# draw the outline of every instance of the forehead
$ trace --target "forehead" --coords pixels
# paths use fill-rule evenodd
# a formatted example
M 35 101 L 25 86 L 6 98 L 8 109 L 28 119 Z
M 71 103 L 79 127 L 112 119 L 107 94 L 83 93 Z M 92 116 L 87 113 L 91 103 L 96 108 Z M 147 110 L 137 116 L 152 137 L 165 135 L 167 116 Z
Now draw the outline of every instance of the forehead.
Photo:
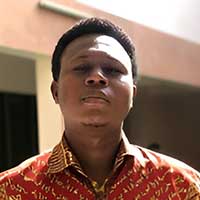
M 84 55 L 94 55 L 98 55 L 98 53 L 101 53 L 101 55 L 105 55 L 118 61 L 125 66 L 130 67 L 131 63 L 130 59 L 127 53 L 120 43 L 115 39 L 111 37 L 106 35 L 95 34 L 91 34 L 89 35 L 85 35 L 78 38 L 72 41 L 65 49 L 62 55 L 61 60 L 61 64 L 63 60 L 71 61 L 79 58 Z

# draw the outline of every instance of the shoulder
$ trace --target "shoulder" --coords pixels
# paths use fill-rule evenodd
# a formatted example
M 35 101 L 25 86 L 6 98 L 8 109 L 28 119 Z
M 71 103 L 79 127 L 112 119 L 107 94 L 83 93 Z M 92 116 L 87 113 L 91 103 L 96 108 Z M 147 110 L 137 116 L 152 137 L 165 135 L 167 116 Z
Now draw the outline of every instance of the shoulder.
M 200 181 L 200 173 L 196 170 L 191 167 L 185 163 L 179 160 L 163 154 L 156 152 L 150 150 L 139 146 L 136 146 L 142 153 L 144 157 L 156 167 L 158 168 L 161 167 L 165 167 L 171 169 L 172 172 L 177 172 L 184 173 L 185 175 L 192 174 L 190 175 L 195 174 L 198 178 Z
M 0 185 L 9 180 L 18 180 L 19 177 L 19 180 L 21 176 L 25 176 L 33 171 L 37 173 L 37 174 L 42 171 L 46 169 L 47 167 L 48 159 L 51 154 L 51 150 L 46 151 L 38 155 L 32 157 L 26 160 L 17 166 L 15 167 L 0 173 Z
M 183 162 L 169 156 L 159 153 L 150 150 L 139 146 L 133 145 L 134 146 L 139 149 L 142 154 L 143 154 L 143 158 L 145 161 L 145 168 L 144 168 L 147 174 L 153 173 L 152 174 L 156 175 L 159 180 L 164 179 L 166 182 L 169 181 L 173 183 L 174 187 L 183 189 L 183 188 L 187 189 L 188 193 L 188 195 L 200 197 L 200 174 L 199 172 Z M 189 197 L 186 199 L 194 199 Z
M 0 174 L 0 198 L 1 200 L 14 199 L 29 199 L 30 191 L 36 190 L 36 186 L 40 180 L 45 178 L 45 175 L 48 168 L 48 159 L 51 154 L 51 150 L 41 154 L 28 159 L 19 165 L 13 168 L 8 170 L 1 173 Z

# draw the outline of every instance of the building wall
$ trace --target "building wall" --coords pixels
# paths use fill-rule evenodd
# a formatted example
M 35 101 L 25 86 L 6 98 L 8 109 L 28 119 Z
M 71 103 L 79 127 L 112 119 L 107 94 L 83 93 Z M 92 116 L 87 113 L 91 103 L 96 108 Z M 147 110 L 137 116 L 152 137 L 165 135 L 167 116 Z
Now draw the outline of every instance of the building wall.
M 125 131 L 131 142 L 146 147 L 148 147 L 153 144 L 158 144 L 160 149 L 154 149 L 156 150 L 181 160 L 189 164 L 198 170 L 200 170 L 200 166 L 199 157 L 200 153 L 199 142 L 200 138 L 199 134 L 200 130 L 199 120 L 200 106 L 200 92 L 199 88 L 195 88 L 187 85 L 166 82 L 162 80 L 150 80 L 147 78 L 143 78 L 147 80 L 140 80 L 138 87 L 138 94 L 135 99 L 133 108 L 125 124 Z
M 55 105 L 50 91 L 50 87 L 52 79 L 51 71 L 50 56 L 46 56 L 37 54 L 33 54 L 17 50 L 0 48 L 0 92 L 10 92 L 18 94 L 27 94 L 36 95 L 37 103 L 37 110 L 38 132 L 38 137 L 39 151 L 41 152 L 53 146 L 60 141 L 64 129 L 63 126 L 63 122 L 59 107 Z
M 106 17 L 122 26 L 130 35 L 136 44 L 138 61 L 140 68 L 140 73 L 143 75 L 181 82 L 197 86 L 200 86 L 200 80 L 198 74 L 200 74 L 200 58 L 199 54 L 200 50 L 200 46 L 194 43 L 182 40 L 182 39 L 165 34 L 143 26 L 103 12 L 83 5 L 71 0 L 67 1 L 63 0 L 53 0 L 57 3 L 84 11 L 94 16 Z M 14 1 L 9 0 L 4 2 L 0 9 L 0 21 L 1 25 L 0 34 L 0 45 L 32 52 L 35 52 L 47 55 L 51 55 L 57 41 L 64 31 L 66 31 L 76 20 L 69 17 L 60 15 L 44 9 L 39 8 L 38 4 L 39 0 L 33 0 L 29 1 L 23 0 L 19 3 Z
M 60 141 L 64 130 L 63 125 L 62 115 L 61 114 L 58 105 L 55 105 L 53 98 L 50 91 L 50 87 L 52 79 L 52 77 L 50 69 L 50 58 L 47 56 L 37 56 L 36 61 L 36 79 L 37 99 L 38 121 L 39 143 L 39 151 L 43 151 L 52 147 Z
M 29 94 L 36 95 L 35 78 L 35 65 L 34 60 L 33 60 L 26 58 L 20 58 L 20 57 L 7 54 L 3 53 L 0 53 L 0 91 L 5 92 L 3 91 L 17 93 Z

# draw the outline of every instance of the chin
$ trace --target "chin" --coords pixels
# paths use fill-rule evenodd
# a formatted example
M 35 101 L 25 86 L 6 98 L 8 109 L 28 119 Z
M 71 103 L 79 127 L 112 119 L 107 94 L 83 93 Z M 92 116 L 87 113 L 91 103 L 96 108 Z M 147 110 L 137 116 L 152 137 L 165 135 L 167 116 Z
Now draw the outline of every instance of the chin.
M 82 122 L 82 125 L 90 127 L 97 127 L 95 128 L 100 127 L 104 127 L 109 123 L 104 120 L 99 120 L 92 118 L 94 119 L 89 119 L 85 121 Z
M 90 128 L 88 127 L 93 128 L 101 128 L 106 127 L 106 124 L 98 124 L 100 123 L 96 124 L 98 123 L 94 124 L 95 123 L 91 124 L 83 124 L 84 126 Z

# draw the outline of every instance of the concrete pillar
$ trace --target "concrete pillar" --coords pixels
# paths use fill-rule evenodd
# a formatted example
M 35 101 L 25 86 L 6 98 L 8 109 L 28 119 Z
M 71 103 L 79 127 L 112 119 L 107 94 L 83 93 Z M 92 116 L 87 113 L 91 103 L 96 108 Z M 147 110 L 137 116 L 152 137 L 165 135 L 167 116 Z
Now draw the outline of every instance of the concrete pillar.
M 64 129 L 63 126 L 63 122 L 61 113 L 59 109 L 59 106 L 55 104 L 53 98 L 51 94 L 50 87 L 52 79 L 51 70 L 50 57 L 46 56 L 37 56 L 36 59 L 36 91 L 37 101 L 38 123 L 38 129 L 39 151 L 41 152 L 52 147 L 60 141 Z

